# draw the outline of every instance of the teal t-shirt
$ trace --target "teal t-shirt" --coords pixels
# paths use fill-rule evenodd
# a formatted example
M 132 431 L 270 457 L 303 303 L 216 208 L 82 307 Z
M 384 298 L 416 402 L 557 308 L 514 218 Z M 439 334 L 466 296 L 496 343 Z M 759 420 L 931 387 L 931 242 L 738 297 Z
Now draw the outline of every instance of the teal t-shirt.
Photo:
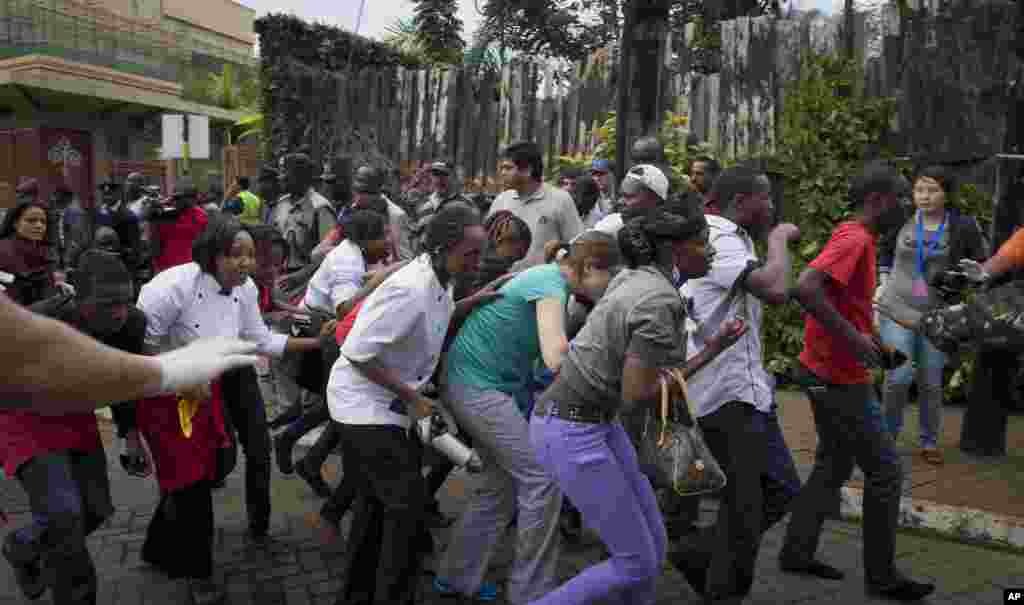
M 448 382 L 489 390 L 498 390 L 517 397 L 525 390 L 534 371 L 533 362 L 541 355 L 535 302 L 543 299 L 558 298 L 564 307 L 568 296 L 568 285 L 556 264 L 547 264 L 528 269 L 506 283 L 500 290 L 503 297 L 474 311 L 462 326 L 449 351 L 448 358 Z

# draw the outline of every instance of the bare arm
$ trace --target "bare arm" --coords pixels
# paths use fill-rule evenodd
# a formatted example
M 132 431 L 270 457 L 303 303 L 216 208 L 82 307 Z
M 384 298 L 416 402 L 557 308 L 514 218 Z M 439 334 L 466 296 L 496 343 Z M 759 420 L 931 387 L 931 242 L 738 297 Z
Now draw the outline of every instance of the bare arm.
M 800 275 L 795 290 L 795 297 L 807 313 L 820 322 L 825 329 L 847 341 L 858 356 L 870 367 L 879 367 L 881 363 L 881 353 L 877 344 L 857 330 L 852 323 L 842 316 L 826 298 L 825 291 L 829 278 L 828 274 L 809 267 Z
M 2 407 L 26 407 L 42 413 L 84 412 L 108 405 L 110 401 L 132 400 L 153 394 L 160 389 L 162 374 L 160 365 L 154 358 L 126 353 L 104 345 L 60 322 L 33 314 L 15 303 L 5 295 L 0 295 L 0 359 L 4 359 L 5 377 L 0 384 L 0 399 Z
M 304 352 L 318 350 L 322 347 L 319 338 L 298 337 L 289 337 L 285 346 L 285 352 L 289 353 Z
M 555 373 L 559 370 L 564 355 L 568 350 L 568 342 L 565 330 L 565 310 L 560 298 L 547 298 L 536 302 L 536 312 L 541 352 L 545 365 Z
M 799 237 L 799 231 L 795 226 L 784 224 L 775 228 L 768 237 L 766 260 L 764 265 L 760 268 L 751 272 L 746 280 L 746 287 L 749 292 L 766 303 L 778 305 L 788 302 L 788 290 L 791 277 L 791 266 L 788 243 Z

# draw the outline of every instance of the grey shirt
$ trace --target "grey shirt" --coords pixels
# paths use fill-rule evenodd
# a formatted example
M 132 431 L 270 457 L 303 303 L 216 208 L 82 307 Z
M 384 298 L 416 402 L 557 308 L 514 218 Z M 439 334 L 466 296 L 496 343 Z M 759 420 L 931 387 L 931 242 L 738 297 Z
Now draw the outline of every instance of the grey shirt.
M 528 224 L 532 237 L 531 246 L 523 262 L 523 266 L 537 257 L 543 257 L 545 243 L 554 240 L 568 242 L 583 231 L 583 224 L 571 195 L 564 190 L 542 183 L 532 195 L 522 199 L 515 190 L 507 190 L 496 198 L 489 211 L 490 215 L 502 210 L 508 210 Z
M 917 323 L 922 313 L 943 303 L 933 287 L 928 286 L 928 296 L 921 298 L 914 296 L 913 285 L 915 278 L 920 278 L 917 261 L 917 224 L 916 217 L 904 225 L 898 234 L 894 253 L 893 266 L 879 303 L 890 314 L 902 321 Z M 935 247 L 926 247 L 925 274 L 923 278 L 929 284 L 936 275 L 947 270 L 950 262 L 950 227 L 948 221 L 941 238 Z M 933 242 L 937 229 L 925 228 L 924 237 L 926 243 Z
M 636 356 L 650 367 L 673 367 L 685 363 L 685 308 L 681 298 L 668 277 L 655 267 L 644 267 L 636 270 L 624 270 L 614 277 L 603 296 L 589 316 L 585 325 L 570 344 L 570 349 L 563 361 L 560 379 L 588 404 L 612 411 L 618 409 L 626 413 L 621 397 L 623 368 L 627 354 Z

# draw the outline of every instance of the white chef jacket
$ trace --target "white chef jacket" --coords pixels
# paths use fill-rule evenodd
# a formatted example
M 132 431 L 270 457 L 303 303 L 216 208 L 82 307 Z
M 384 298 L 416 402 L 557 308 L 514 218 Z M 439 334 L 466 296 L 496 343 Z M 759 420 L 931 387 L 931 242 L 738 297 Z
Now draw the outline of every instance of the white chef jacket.
M 252 279 L 224 294 L 222 287 L 212 275 L 202 272 L 198 264 L 194 262 L 170 268 L 158 274 L 141 289 L 137 306 L 147 316 L 146 342 L 151 350 L 171 350 L 179 348 L 201 338 L 219 337 L 238 338 L 257 343 L 261 353 L 278 357 L 282 356 L 288 339 L 288 335 L 272 333 L 266 325 L 259 310 L 257 288 Z

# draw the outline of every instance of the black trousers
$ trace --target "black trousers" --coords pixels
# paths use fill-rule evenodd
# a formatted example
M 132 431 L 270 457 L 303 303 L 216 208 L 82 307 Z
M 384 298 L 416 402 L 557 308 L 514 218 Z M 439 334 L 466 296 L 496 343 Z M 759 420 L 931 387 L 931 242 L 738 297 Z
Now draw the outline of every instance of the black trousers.
M 1014 376 L 1019 364 L 1016 355 L 1006 351 L 983 351 L 977 356 L 967 408 L 964 413 L 961 435 L 960 448 L 967 453 L 988 456 L 1005 456 L 1007 448 L 1008 415 L 1012 395 L 1009 388 L 1016 383 Z
M 270 483 L 272 471 L 271 462 L 271 441 L 267 423 L 265 407 L 259 388 L 257 375 L 253 367 L 244 367 L 224 374 L 222 384 L 226 415 L 230 424 L 230 430 L 234 430 L 246 458 L 245 481 L 246 505 L 250 531 L 257 534 L 265 533 L 269 527 L 271 508 Z
M 207 481 L 201 481 L 174 492 L 163 494 L 148 528 L 141 555 L 143 560 L 159 569 L 172 578 L 190 578 L 205 579 L 213 576 L 214 517 L 211 484 Z
M 894 580 L 895 532 L 897 527 L 903 475 L 902 465 L 885 422 L 875 390 L 871 384 L 842 385 L 820 384 L 808 389 L 820 446 L 817 451 L 813 471 L 792 506 L 792 513 L 780 559 L 789 564 L 800 565 L 809 563 L 816 553 L 825 519 L 833 508 L 838 490 L 851 478 L 855 464 L 865 473 L 863 539 L 863 552 L 866 581 L 870 584 L 884 585 Z
M 410 605 L 414 603 L 421 567 L 422 539 L 424 532 L 424 480 L 421 473 L 421 443 L 400 427 L 343 425 L 343 456 L 346 461 L 346 473 L 354 482 L 359 497 L 349 542 L 350 547 L 344 583 L 338 601 L 347 605 Z
M 727 476 L 727 483 L 720 495 L 720 503 L 716 524 L 701 546 L 708 565 L 705 595 L 711 601 L 749 594 L 754 578 L 757 557 L 763 533 L 783 518 L 800 488 L 800 480 L 775 414 L 763 413 L 746 402 L 728 402 L 714 412 L 698 420 L 707 445 Z

